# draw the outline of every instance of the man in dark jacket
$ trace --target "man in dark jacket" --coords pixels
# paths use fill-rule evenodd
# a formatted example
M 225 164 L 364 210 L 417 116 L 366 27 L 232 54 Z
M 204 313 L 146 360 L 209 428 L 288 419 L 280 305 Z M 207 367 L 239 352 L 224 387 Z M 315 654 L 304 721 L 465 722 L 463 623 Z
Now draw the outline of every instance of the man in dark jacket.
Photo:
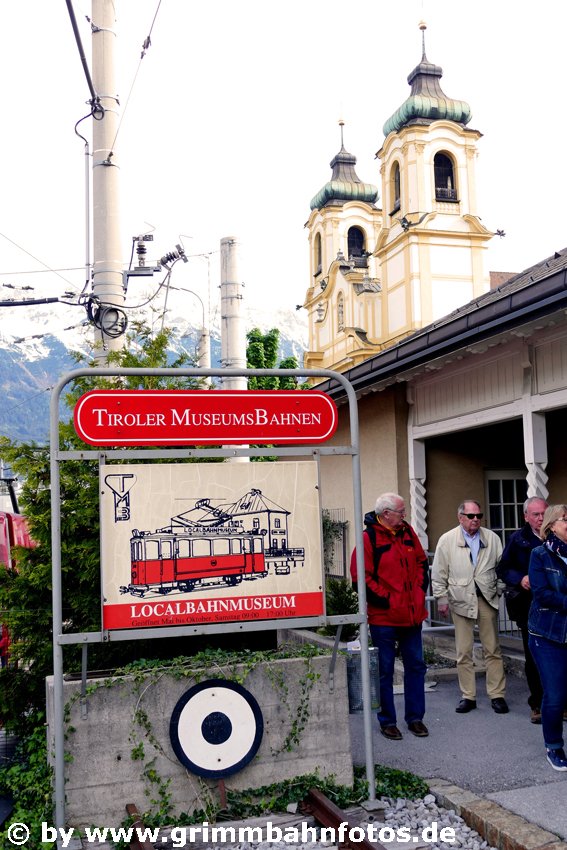
M 423 721 L 425 710 L 425 679 L 426 665 L 423 658 L 422 635 L 422 622 L 427 616 L 425 597 L 429 579 L 427 557 L 415 532 L 405 520 L 405 505 L 402 497 L 393 493 L 386 493 L 378 497 L 374 511 L 365 515 L 364 550 L 365 573 L 368 621 L 373 645 L 377 648 L 380 680 L 380 708 L 378 714 L 381 732 L 388 740 L 399 740 L 403 737 L 396 724 L 396 713 L 393 694 L 394 663 L 398 646 L 404 668 L 404 684 L 405 718 L 409 731 L 417 737 L 426 737 L 429 733 Z M 351 556 L 351 575 L 355 586 L 357 578 L 356 550 Z
M 516 622 L 522 635 L 525 657 L 525 670 L 529 691 L 528 703 L 531 709 L 530 719 L 532 723 L 541 723 L 541 703 L 543 692 L 538 671 L 528 645 L 528 616 L 532 598 L 528 573 L 530 558 L 533 549 L 542 544 L 540 533 L 545 510 L 548 506 L 547 502 L 539 497 L 530 497 L 523 504 L 525 522 L 524 526 L 512 534 L 503 552 L 501 560 L 497 568 L 497 575 L 506 585 L 505 595 L 507 612 L 510 619 Z

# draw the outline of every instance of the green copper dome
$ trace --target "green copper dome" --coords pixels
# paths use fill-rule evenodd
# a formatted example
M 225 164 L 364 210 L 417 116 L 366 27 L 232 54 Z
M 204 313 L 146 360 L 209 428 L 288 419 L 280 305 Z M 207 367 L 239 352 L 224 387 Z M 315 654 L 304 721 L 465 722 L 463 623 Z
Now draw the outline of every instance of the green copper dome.
M 403 127 L 415 123 L 426 124 L 436 120 L 445 119 L 465 126 L 471 119 L 472 115 L 470 107 L 466 102 L 449 98 L 442 91 L 439 81 L 443 73 L 442 68 L 429 62 L 425 54 L 425 47 L 423 43 L 423 54 L 420 64 L 408 75 L 408 82 L 411 86 L 411 93 L 408 98 L 385 123 L 383 128 L 384 136 L 397 131 Z M 421 24 L 421 30 L 425 30 L 425 25 Z
M 311 210 L 318 209 L 331 205 L 339 206 L 349 201 L 361 201 L 371 204 L 375 203 L 378 197 L 378 188 L 371 184 L 361 182 L 355 171 L 356 157 L 346 151 L 341 142 L 341 149 L 331 162 L 332 174 L 331 178 L 314 197 L 311 201 L 310 206 Z

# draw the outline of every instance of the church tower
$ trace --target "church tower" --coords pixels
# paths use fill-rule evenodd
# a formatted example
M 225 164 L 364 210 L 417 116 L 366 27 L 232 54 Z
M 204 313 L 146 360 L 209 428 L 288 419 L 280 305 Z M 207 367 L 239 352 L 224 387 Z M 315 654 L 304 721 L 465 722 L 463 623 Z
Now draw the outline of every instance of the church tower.
M 333 368 L 341 372 L 370 356 L 374 350 L 367 340 L 367 328 L 375 329 L 375 297 L 380 288 L 376 278 L 376 262 L 374 254 L 382 227 L 382 211 L 377 208 L 378 190 L 374 185 L 361 182 L 355 171 L 356 157 L 344 149 L 343 122 L 341 121 L 341 148 L 330 164 L 332 171 L 331 178 L 311 201 L 311 214 L 306 225 L 309 233 L 310 281 L 304 305 L 308 311 L 309 349 L 304 358 L 306 368 Z
M 489 290 L 489 277 L 482 265 L 487 244 L 494 234 L 483 226 L 477 212 L 475 165 L 480 132 L 467 127 L 472 115 L 467 102 L 448 98 L 441 89 L 442 68 L 429 62 L 425 52 L 425 26 L 422 22 L 422 59 L 409 76 L 410 96 L 384 124 L 384 143 L 376 155 L 380 162 L 383 210 L 378 210 L 368 184 L 361 184 L 354 172 L 355 159 L 342 148 L 331 164 L 333 177 L 311 202 L 312 213 L 306 225 L 309 231 L 311 278 L 304 305 L 309 311 L 309 350 L 305 356 L 305 366 L 334 369 L 342 372 Z M 350 163 L 350 179 L 334 175 L 340 157 L 343 169 Z

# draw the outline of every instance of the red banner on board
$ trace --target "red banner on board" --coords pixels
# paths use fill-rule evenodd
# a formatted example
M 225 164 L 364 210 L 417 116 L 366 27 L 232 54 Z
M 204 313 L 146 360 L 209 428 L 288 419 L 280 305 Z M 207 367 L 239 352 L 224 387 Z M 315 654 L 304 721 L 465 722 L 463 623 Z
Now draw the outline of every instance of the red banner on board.
M 314 391 L 194 390 L 94 390 L 80 397 L 74 411 L 75 430 L 83 441 L 96 446 L 119 445 L 217 445 L 250 443 L 257 444 L 318 444 L 329 439 L 337 428 L 337 409 L 332 399 L 324 393 Z
M 321 591 L 302 593 L 289 592 L 269 595 L 241 596 L 210 598 L 150 599 L 138 599 L 118 604 L 104 604 L 103 609 L 103 628 L 108 630 L 198 624 L 285 619 L 318 616 L 324 614 L 323 595 Z

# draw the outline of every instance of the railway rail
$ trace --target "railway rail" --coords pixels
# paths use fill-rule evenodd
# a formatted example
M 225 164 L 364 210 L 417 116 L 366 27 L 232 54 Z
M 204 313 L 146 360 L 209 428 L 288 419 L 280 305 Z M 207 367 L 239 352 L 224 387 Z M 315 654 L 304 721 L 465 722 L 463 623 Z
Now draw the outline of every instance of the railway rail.
M 320 791 L 316 788 L 312 788 L 298 806 L 298 811 L 303 815 L 312 820 L 317 826 L 332 828 L 338 832 L 339 826 L 343 825 L 344 840 L 339 842 L 340 850 L 386 850 L 385 846 L 378 841 L 372 841 L 367 838 L 359 839 L 355 841 L 349 838 L 350 829 L 359 826 L 359 819 L 348 815 Z M 144 832 L 144 826 L 136 804 L 130 803 L 125 806 L 133 827 L 139 829 L 138 835 Z M 154 845 L 149 841 L 143 841 L 136 838 L 129 843 L 130 850 L 154 850 Z M 167 850 L 171 846 L 164 836 L 157 845 Z M 198 845 L 199 849 L 213 845 L 205 843 Z M 191 843 L 192 850 L 196 850 L 196 845 Z M 258 819 L 254 819 L 254 824 L 258 826 Z M 217 826 L 226 826 L 226 822 Z M 268 815 L 265 820 L 270 820 Z

